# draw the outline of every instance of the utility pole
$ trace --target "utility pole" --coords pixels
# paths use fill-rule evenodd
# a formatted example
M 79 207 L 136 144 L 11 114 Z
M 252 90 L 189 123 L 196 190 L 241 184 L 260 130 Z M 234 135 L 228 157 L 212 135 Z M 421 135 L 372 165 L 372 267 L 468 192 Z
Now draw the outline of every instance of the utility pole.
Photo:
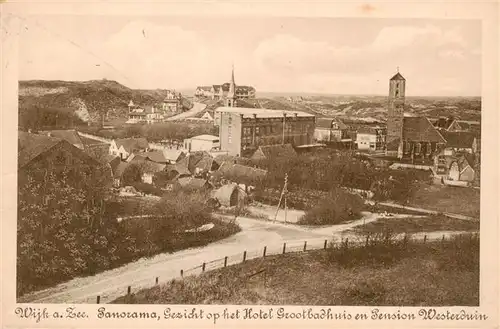
M 284 184 L 280 197 L 278 205 L 276 211 L 274 219 L 274 223 L 275 222 L 278 214 L 281 203 L 284 197 L 285 198 L 284 202 L 285 210 L 285 223 L 286 221 L 286 214 L 287 216 L 286 209 L 286 195 L 287 187 L 288 175 L 286 172 L 285 176 L 285 180 Z
M 286 113 L 283 113 L 283 131 L 282 140 L 282 144 L 285 144 L 285 136 L 286 120 Z
M 285 218 L 285 224 L 287 221 L 287 187 L 288 175 L 286 172 L 285 176 L 284 191 L 284 200 Z

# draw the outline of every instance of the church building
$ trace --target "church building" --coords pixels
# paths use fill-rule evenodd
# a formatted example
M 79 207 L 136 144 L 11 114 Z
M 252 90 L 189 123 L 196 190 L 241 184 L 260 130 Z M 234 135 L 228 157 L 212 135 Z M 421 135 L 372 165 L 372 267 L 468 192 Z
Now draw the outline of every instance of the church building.
M 406 81 L 404 77 L 400 74 L 399 71 L 390 79 L 389 88 L 388 106 L 386 155 L 400 159 L 409 160 L 413 162 L 429 162 L 438 152 L 444 148 L 446 141 L 440 133 L 428 119 L 427 117 L 419 116 L 404 116 L 405 103 Z

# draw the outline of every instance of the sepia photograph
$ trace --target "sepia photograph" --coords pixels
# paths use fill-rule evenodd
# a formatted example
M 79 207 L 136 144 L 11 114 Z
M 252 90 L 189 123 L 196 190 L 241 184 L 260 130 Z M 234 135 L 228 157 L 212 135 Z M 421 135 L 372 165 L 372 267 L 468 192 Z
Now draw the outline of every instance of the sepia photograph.
M 26 18 L 20 41 L 18 180 L 17 293 L 19 302 L 84 303 L 379 305 L 479 306 L 479 221 L 481 142 L 481 22 L 464 20 L 333 18 L 201 18 L 195 21 L 177 17 L 107 17 L 63 16 Z
M 15 253 L 14 280 L 9 283 L 15 293 L 14 304 L 31 306 L 14 310 L 18 318 L 54 319 L 60 316 L 45 311 L 52 305 L 69 304 L 77 308 L 95 305 L 91 319 L 157 318 L 157 314 L 131 308 L 130 304 L 163 305 L 162 319 L 205 318 L 203 306 L 218 306 L 221 319 L 326 319 L 351 320 L 351 314 L 335 312 L 334 307 L 371 307 L 368 318 L 382 320 L 488 320 L 488 316 L 476 310 L 484 306 L 485 258 L 491 255 L 480 241 L 497 229 L 498 213 L 484 214 L 484 198 L 497 197 L 484 189 L 499 177 L 484 165 L 498 151 L 484 148 L 497 137 L 485 135 L 485 32 L 482 20 L 453 17 L 369 17 L 375 6 L 358 4 L 359 15 L 342 17 L 286 15 L 216 15 L 132 12 L 125 14 L 74 12 L 54 14 L 36 13 L 16 17 L 17 105 L 11 114 L 18 130 L 5 142 L 17 145 L 17 157 L 9 155 L 17 170 L 11 193 L 17 198 L 12 223 L 13 244 L 9 252 Z M 87 317 L 68 307 L 68 317 Z M 455 313 L 434 313 L 445 307 L 457 308 Z

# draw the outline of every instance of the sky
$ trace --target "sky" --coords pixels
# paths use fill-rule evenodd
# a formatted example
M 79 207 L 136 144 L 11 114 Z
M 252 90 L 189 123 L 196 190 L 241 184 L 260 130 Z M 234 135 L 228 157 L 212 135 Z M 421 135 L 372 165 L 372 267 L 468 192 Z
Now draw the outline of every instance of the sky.
M 28 16 L 23 22 L 20 41 L 20 79 L 73 80 L 109 79 L 117 81 L 131 88 L 152 89 L 193 89 L 200 85 L 222 84 L 229 81 L 234 64 L 236 85 L 253 85 L 258 92 L 328 93 L 333 94 L 371 94 L 384 95 L 388 93 L 388 80 L 399 70 L 407 81 L 406 92 L 407 96 L 479 96 L 481 92 L 481 21 L 462 20 L 355 18 L 205 17 L 164 16 L 160 17 L 88 16 L 44 16 Z

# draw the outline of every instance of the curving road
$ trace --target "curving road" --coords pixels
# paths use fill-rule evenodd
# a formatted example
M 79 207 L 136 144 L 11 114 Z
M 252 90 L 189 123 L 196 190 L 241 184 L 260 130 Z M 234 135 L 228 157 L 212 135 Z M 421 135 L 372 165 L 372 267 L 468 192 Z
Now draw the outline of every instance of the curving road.
M 166 121 L 171 121 L 180 120 L 195 116 L 197 114 L 201 112 L 205 109 L 207 105 L 202 103 L 197 102 L 193 102 L 193 107 L 189 110 L 187 111 L 171 117 L 167 118 Z
M 128 285 L 132 287 L 132 291 L 152 287 L 155 283 L 155 278 L 158 277 L 160 283 L 165 282 L 180 276 L 180 270 L 184 269 L 186 275 L 202 272 L 200 266 L 203 262 L 207 262 L 207 270 L 214 266 L 210 261 L 223 258 L 216 266 L 221 266 L 224 256 L 229 256 L 228 265 L 241 262 L 241 256 L 244 251 L 248 252 L 247 259 L 261 257 L 264 246 L 267 246 L 267 254 L 277 254 L 282 252 L 283 243 L 286 243 L 288 251 L 297 251 L 302 250 L 304 241 L 308 241 L 308 249 L 317 249 L 323 247 L 325 239 L 338 241 L 342 238 L 347 238 L 351 241 L 356 241 L 357 236 L 347 231 L 356 226 L 371 222 L 381 218 L 381 214 L 364 213 L 362 218 L 347 224 L 319 227 L 308 227 L 243 217 L 238 218 L 237 222 L 243 230 L 230 237 L 203 247 L 188 249 L 169 254 L 165 253 L 148 259 L 144 258 L 132 263 L 88 277 L 78 278 L 41 291 L 34 292 L 19 298 L 18 302 L 47 303 L 95 303 L 99 294 L 102 303 L 109 302 L 126 293 Z M 436 232 L 426 233 L 428 240 L 441 238 L 443 234 L 449 235 L 457 232 Z M 197 271 L 186 271 L 194 267 L 198 267 Z M 401 216 L 409 217 L 408 215 L 395 215 L 391 218 Z

